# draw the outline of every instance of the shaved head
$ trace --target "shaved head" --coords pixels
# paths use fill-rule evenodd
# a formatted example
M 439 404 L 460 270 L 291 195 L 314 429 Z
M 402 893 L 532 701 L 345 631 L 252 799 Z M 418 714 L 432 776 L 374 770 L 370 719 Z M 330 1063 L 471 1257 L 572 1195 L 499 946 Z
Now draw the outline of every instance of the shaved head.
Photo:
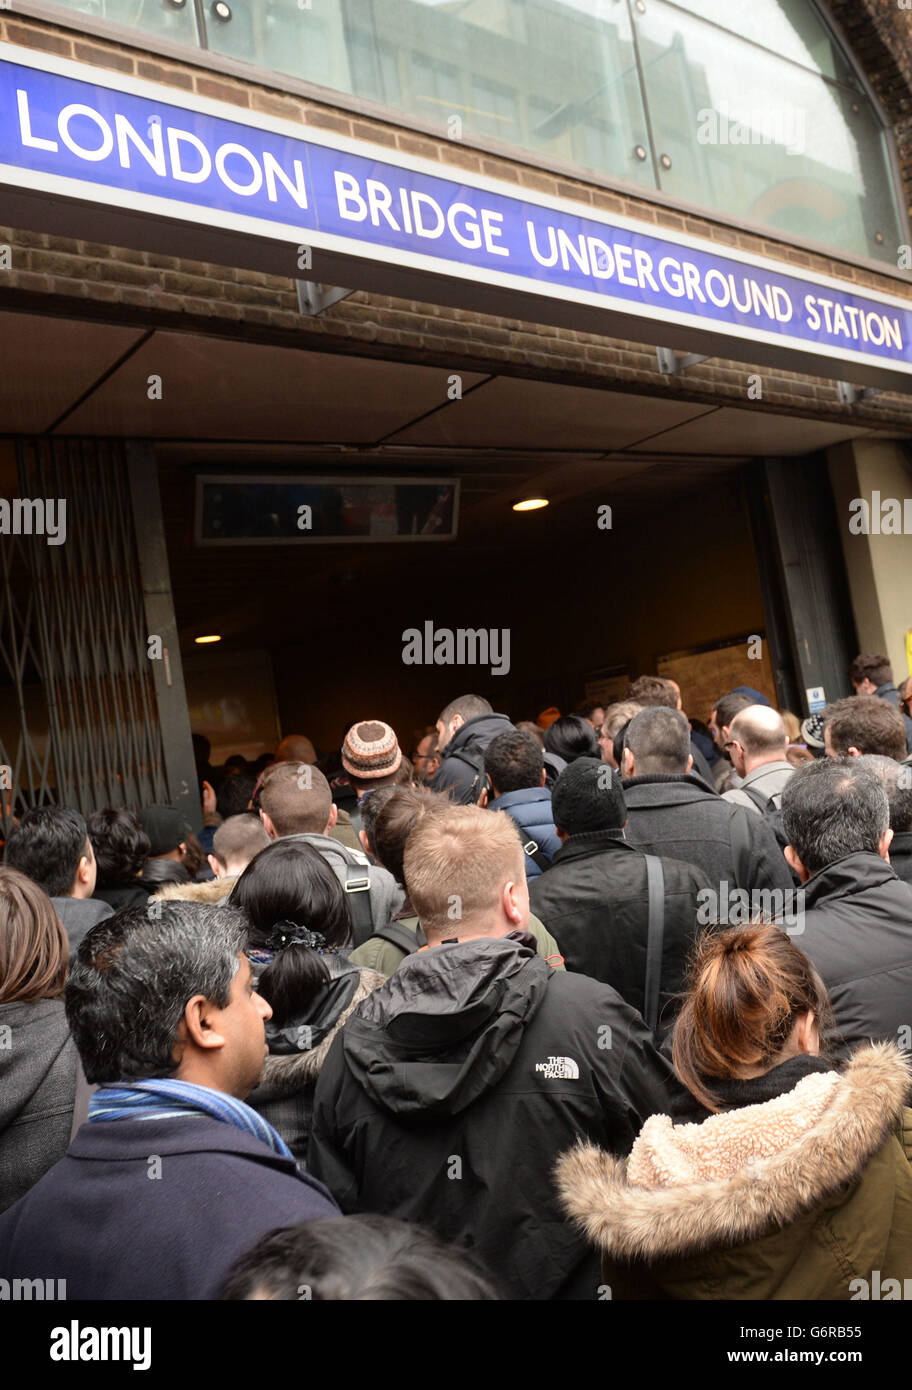
M 754 704 L 745 708 L 735 715 L 729 727 L 731 739 L 739 742 L 748 758 L 770 760 L 774 755 L 781 760 L 785 759 L 788 740 L 784 722 L 780 714 L 772 707 Z

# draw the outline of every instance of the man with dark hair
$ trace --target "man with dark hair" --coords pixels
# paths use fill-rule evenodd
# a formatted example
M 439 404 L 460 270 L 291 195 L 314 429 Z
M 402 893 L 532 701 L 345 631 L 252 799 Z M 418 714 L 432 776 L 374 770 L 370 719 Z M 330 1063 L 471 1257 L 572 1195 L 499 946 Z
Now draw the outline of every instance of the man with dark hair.
M 438 753 L 440 765 L 430 785 L 435 792 L 447 792 L 452 800 L 460 804 L 477 804 L 484 784 L 484 750 L 495 736 L 514 727 L 506 715 L 494 713 L 488 700 L 472 694 L 456 698 L 442 710 L 436 724 Z
M 598 759 L 579 758 L 562 773 L 552 792 L 553 811 L 561 844 L 549 871 L 530 884 L 530 906 L 560 942 L 567 968 L 611 985 L 631 1006 L 644 1014 L 650 903 L 646 854 L 624 840 L 627 809 L 620 778 Z M 659 973 L 658 1018 L 663 1034 L 673 1022 L 688 956 L 694 942 L 700 891 L 711 887 L 705 875 L 693 866 L 671 858 L 662 860 L 661 909 L 663 928 Z
M 866 755 L 858 760 L 861 766 L 870 770 L 880 779 L 887 794 L 889 807 L 889 827 L 894 834 L 889 849 L 889 861 L 897 876 L 908 884 L 912 884 L 912 766 L 878 755 Z
M 724 895 L 723 884 L 747 891 L 793 887 L 791 875 L 774 835 L 763 818 L 749 814 L 744 808 L 730 806 L 699 778 L 691 775 L 690 730 L 686 718 L 679 712 L 662 707 L 645 709 L 630 722 L 621 762 L 628 813 L 627 839 L 646 853 L 680 859 L 694 865 L 706 875 L 715 890 Z
M 856 696 L 873 696 L 884 700 L 899 711 L 904 723 L 906 743 L 906 754 L 912 752 L 912 719 L 904 708 L 901 694 L 894 683 L 892 668 L 888 657 L 880 653 L 861 653 L 852 662 L 849 674 Z
M 98 1086 L 89 1103 L 88 1122 L 79 1129 L 65 1157 L 0 1219 L 0 1267 L 5 1277 L 34 1278 L 51 1268 L 73 1300 L 211 1298 L 235 1259 L 267 1232 L 280 1225 L 338 1215 L 336 1206 L 320 1183 L 299 1174 L 289 1150 L 273 1128 L 243 1101 L 259 1080 L 266 1054 L 265 1023 L 273 1011 L 255 989 L 246 954 L 247 919 L 231 906 L 166 901 L 151 908 L 132 908 L 100 924 L 85 938 L 70 971 L 65 998 L 67 1018 L 88 1082 Z
M 657 676 L 641 676 L 632 682 L 628 688 L 627 701 L 636 703 L 641 708 L 666 707 L 683 712 L 681 690 L 674 680 Z M 713 773 L 709 763 L 695 740 L 691 737 L 691 751 L 694 775 L 701 777 L 711 788 L 714 784 Z
M 859 757 L 866 754 L 879 755 L 901 761 L 907 756 L 906 735 L 902 715 L 887 702 L 869 694 L 842 699 L 827 706 L 823 716 L 824 744 L 828 757 Z
M 481 803 L 491 810 L 501 810 L 510 815 L 517 825 L 524 846 L 526 874 L 530 882 L 541 874 L 560 847 L 551 809 L 551 791 L 545 786 L 546 774 L 542 747 L 532 735 L 513 729 L 500 734 L 489 743 L 484 753 L 484 767 L 491 787 L 483 792 Z
M 252 773 L 240 772 L 224 779 L 220 784 L 217 795 L 216 808 L 218 815 L 224 820 L 248 812 L 257 784 L 257 779 Z
M 63 806 L 43 806 L 26 811 L 6 841 L 6 863 L 37 883 L 49 897 L 67 933 L 71 954 L 94 925 L 112 915 L 112 908 L 106 903 L 93 898 L 97 873 L 93 848 L 84 818 L 77 810 Z
M 337 810 L 329 784 L 319 769 L 308 764 L 286 762 L 272 764 L 265 772 L 258 792 L 259 814 L 270 839 L 293 838 L 309 844 L 321 854 L 336 874 L 348 896 L 356 944 L 364 943 L 378 928 L 386 925 L 402 906 L 404 894 L 387 871 L 372 862 L 362 849 L 343 845 L 329 834 L 337 821 Z
M 590 722 L 598 735 L 605 717 L 606 709 L 604 703 L 600 701 L 587 701 L 578 707 L 575 713 Z
M 429 726 L 416 733 L 414 748 L 411 758 L 416 777 L 421 785 L 429 785 L 439 768 L 440 764 L 437 747 L 438 735 L 435 727 Z
M 598 1300 L 601 1284 L 598 1255 L 560 1214 L 551 1171 L 558 1155 L 583 1134 L 617 1155 L 628 1151 L 643 1118 L 666 1107 L 676 1088 L 669 1068 L 656 1052 L 642 1020 L 612 988 L 578 974 L 554 971 L 535 954 L 525 934 L 530 912 L 520 839 L 511 818 L 466 804 L 427 814 L 413 830 L 406 845 L 404 869 L 408 891 L 427 933 L 428 949 L 414 954 L 365 1000 L 334 1041 L 317 1080 L 309 1161 L 311 1169 L 333 1191 L 344 1211 L 372 1211 L 427 1224 L 449 1243 L 471 1243 L 508 1298 Z
M 873 1040 L 896 1040 L 909 1025 L 912 994 L 912 888 L 900 880 L 888 861 L 892 832 L 889 827 L 889 801 L 883 785 L 862 759 L 829 758 L 799 767 L 783 792 L 782 817 L 789 843 L 785 854 L 804 886 L 803 930 L 796 938 L 823 978 L 831 1000 L 835 1018 L 834 1048 L 842 1058 L 861 1043 Z

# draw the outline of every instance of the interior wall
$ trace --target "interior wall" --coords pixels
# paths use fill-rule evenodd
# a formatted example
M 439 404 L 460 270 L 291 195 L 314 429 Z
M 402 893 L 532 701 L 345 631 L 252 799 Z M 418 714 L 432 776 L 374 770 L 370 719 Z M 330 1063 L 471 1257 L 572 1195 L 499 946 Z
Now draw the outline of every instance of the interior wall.
M 740 486 L 736 484 L 664 505 L 660 494 L 622 529 L 567 536 L 553 543 L 546 512 L 530 515 L 529 543 L 482 555 L 458 544 L 425 575 L 417 558 L 413 584 L 363 592 L 356 585 L 329 642 L 315 633 L 312 641 L 289 639 L 271 650 L 282 732 L 305 732 L 324 750 L 336 745 L 355 718 L 380 717 L 393 724 L 404 744 L 454 696 L 474 690 L 514 719 L 529 718 L 552 703 L 567 713 L 583 700 L 585 676 L 601 668 L 624 664 L 632 675 L 654 672 L 660 654 L 764 631 L 763 603 L 752 541 Z M 509 628 L 510 670 L 500 677 L 479 666 L 404 665 L 402 632 L 430 621 L 440 627 Z M 693 716 L 706 719 L 707 710 L 692 710 Z

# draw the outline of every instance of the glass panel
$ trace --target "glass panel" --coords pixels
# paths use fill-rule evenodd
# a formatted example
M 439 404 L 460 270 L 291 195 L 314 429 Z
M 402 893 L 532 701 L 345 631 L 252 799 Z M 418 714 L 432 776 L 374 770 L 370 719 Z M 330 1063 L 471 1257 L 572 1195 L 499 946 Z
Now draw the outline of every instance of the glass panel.
M 61 7 L 87 15 L 94 19 L 123 25 L 194 46 L 199 43 L 192 0 L 183 0 L 182 4 L 176 5 L 170 0 L 53 0 Z
M 290 0 L 231 0 L 231 19 L 221 23 L 207 4 L 208 42 L 213 51 L 389 105 L 449 133 L 452 116 L 460 117 L 463 137 L 494 139 L 569 163 L 587 165 L 633 183 L 654 186 L 642 100 L 639 91 L 628 11 L 624 0 L 569 0 L 563 4 L 533 4 L 523 0 L 467 0 L 457 7 L 444 0 L 313 0 L 310 9 Z
M 675 0 L 676 5 L 729 30 L 739 36 L 832 79 L 857 85 L 857 79 L 851 66 L 837 47 L 830 32 L 809 0 Z
M 782 234 L 815 241 L 847 252 L 895 262 L 900 225 L 883 135 L 874 111 L 861 93 L 846 90 L 686 14 L 661 0 L 651 0 L 637 21 L 648 108 L 656 145 L 662 190 L 677 198 L 769 227 Z

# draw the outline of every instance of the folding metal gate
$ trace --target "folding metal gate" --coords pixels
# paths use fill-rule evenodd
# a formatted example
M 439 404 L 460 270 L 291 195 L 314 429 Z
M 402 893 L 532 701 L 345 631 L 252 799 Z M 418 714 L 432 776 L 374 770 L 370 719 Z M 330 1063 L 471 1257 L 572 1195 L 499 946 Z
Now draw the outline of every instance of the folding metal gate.
M 121 440 L 17 440 L 18 499 L 7 498 L 6 528 L 20 532 L 0 535 L 0 811 L 5 834 L 12 814 L 39 803 L 69 804 L 86 813 L 99 807 L 169 801 L 168 781 L 149 643 L 126 452 Z M 59 529 L 56 537 L 49 536 L 51 518 Z M 51 498 L 57 511 L 45 508 Z

